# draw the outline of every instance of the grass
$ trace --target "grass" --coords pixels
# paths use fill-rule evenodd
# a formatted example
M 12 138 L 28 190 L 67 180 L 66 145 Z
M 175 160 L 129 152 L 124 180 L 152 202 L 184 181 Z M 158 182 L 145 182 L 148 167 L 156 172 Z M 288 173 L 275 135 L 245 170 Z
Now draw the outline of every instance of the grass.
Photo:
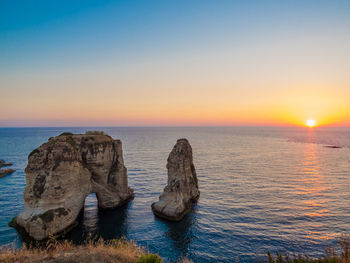
M 136 263 L 162 263 L 162 259 L 157 255 L 155 254 L 144 254 L 146 255 L 142 255 L 137 259 Z
M 101 239 L 95 242 L 90 241 L 85 244 L 77 246 L 68 241 L 59 242 L 53 239 L 54 240 L 49 240 L 45 248 L 32 248 L 24 247 L 20 249 L 16 249 L 3 247 L 0 252 L 0 263 L 11 263 L 15 262 L 22 263 L 37 263 L 41 262 L 46 263 L 78 263 L 82 262 L 97 263 L 99 262 L 104 263 L 135 263 L 140 257 L 145 255 L 145 251 L 134 243 L 122 239 L 120 240 L 105 241 Z M 153 261 L 156 262 L 162 262 L 160 261 Z M 145 261 L 148 262 L 153 262 L 151 261 Z
M 134 243 L 124 239 L 107 241 L 100 239 L 96 241 L 89 240 L 84 245 L 75 245 L 71 242 L 66 240 L 59 242 L 54 238 L 50 238 L 44 247 L 28 247 L 24 246 L 19 249 L 8 247 L 0 247 L 0 263 L 72 263 L 79 263 L 83 262 L 94 263 L 160 263 L 164 261 L 156 254 L 147 253 L 144 249 Z M 186 263 L 190 263 L 192 262 L 184 258 L 181 262 Z
M 73 133 L 69 132 L 64 132 L 59 135 L 60 136 L 73 136 Z
M 306 255 L 291 256 L 287 254 L 283 255 L 277 252 L 274 256 L 269 252 L 267 254 L 269 263 L 350 263 L 350 234 L 342 234 L 338 240 L 336 247 L 328 247 L 325 252 L 325 256 L 321 258 L 313 258 Z
M 138 246 L 134 242 L 126 241 L 125 239 L 106 241 L 102 239 L 95 241 L 90 240 L 82 245 L 75 245 L 66 240 L 59 242 L 54 238 L 50 238 L 45 247 L 28 247 L 24 246 L 19 249 L 8 247 L 0 247 L 0 263 L 37 263 L 41 262 L 46 263 L 78 263 L 82 262 L 97 263 L 163 263 L 162 259 L 156 254 L 147 253 L 144 249 Z M 337 241 L 337 246 L 327 248 L 325 252 L 325 256 L 321 258 L 313 258 L 306 255 L 296 255 L 292 256 L 288 254 L 283 255 L 277 252 L 274 256 L 268 251 L 266 262 L 273 263 L 350 263 L 350 234 L 343 234 Z M 176 261 L 179 263 L 192 263 L 187 258 Z
M 85 134 L 88 135 L 107 135 L 102 131 L 86 131 Z

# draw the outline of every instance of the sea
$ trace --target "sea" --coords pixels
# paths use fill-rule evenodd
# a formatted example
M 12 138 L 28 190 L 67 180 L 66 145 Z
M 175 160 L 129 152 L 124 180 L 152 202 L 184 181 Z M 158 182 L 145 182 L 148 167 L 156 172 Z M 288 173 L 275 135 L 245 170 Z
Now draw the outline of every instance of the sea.
M 135 199 L 123 207 L 110 211 L 99 211 L 95 194 L 90 194 L 85 201 L 85 206 L 79 218 L 79 225 L 66 237 L 76 243 L 84 242 L 88 238 L 102 237 L 106 240 L 120 238 L 134 241 L 149 252 L 157 253 L 167 262 L 175 262 L 185 257 L 195 262 L 265 262 L 267 251 L 296 254 L 301 253 L 314 257 L 323 256 L 327 247 L 336 245 L 339 236 L 350 232 L 350 128 L 317 127 L 312 129 L 301 127 L 80 127 L 42 128 L 0 128 L 0 159 L 13 163 L 16 172 L 0 179 L 0 246 L 22 247 L 22 239 L 15 229 L 9 227 L 7 223 L 23 209 L 23 193 L 26 182 L 24 171 L 29 153 L 52 137 L 64 132 L 83 133 L 88 130 L 101 130 L 115 138 L 122 140 L 125 165 L 128 170 L 129 185 L 135 192 Z M 201 195 L 192 212 L 179 222 L 170 222 L 154 217 L 150 205 L 157 200 L 167 182 L 166 164 L 168 155 L 179 138 L 187 138 L 192 146 Z

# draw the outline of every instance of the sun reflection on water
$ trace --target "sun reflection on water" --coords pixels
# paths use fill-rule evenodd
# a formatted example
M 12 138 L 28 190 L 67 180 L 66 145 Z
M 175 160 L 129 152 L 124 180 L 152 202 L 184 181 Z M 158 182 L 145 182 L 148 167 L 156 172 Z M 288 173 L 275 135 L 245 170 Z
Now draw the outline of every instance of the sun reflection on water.
M 303 151 L 303 160 L 301 164 L 301 170 L 297 179 L 296 194 L 301 196 L 302 201 L 298 205 L 301 210 L 300 212 L 302 216 L 308 218 L 311 226 L 314 230 L 312 231 L 305 231 L 306 238 L 311 242 L 317 242 L 322 240 L 326 240 L 334 237 L 330 235 L 325 235 L 321 230 L 324 224 L 317 222 L 319 218 L 334 216 L 329 209 L 328 204 L 329 200 L 326 193 L 329 189 L 329 184 L 325 181 L 325 177 L 321 172 L 319 151 L 321 147 L 317 144 L 311 143 L 314 135 L 313 131 L 309 131 L 308 136 L 310 143 L 305 143 Z

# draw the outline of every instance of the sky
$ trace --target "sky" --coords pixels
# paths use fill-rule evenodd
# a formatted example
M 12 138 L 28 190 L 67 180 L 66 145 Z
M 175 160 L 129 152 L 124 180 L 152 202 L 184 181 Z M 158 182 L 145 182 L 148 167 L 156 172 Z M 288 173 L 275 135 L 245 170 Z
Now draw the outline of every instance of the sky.
M 82 1 L 50 0 L 22 1 L 0 0 L 0 126 L 223 126 L 267 126 L 304 125 L 310 117 L 320 125 L 350 126 L 350 1 L 323 0 L 311 1 L 267 1 L 187 0 L 172 1 L 168 0 Z

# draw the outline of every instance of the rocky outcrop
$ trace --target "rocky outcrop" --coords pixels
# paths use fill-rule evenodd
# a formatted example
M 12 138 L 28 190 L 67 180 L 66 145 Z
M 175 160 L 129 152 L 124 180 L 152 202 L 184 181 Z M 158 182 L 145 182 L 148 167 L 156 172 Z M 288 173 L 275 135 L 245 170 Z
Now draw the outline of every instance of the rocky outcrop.
M 5 166 L 12 166 L 13 164 L 12 163 L 8 163 L 3 160 L 0 160 L 0 168 L 1 168 Z
M 103 209 L 112 209 L 124 204 L 133 197 L 133 191 L 128 187 L 127 170 L 124 165 L 121 141 L 99 132 L 91 133 L 79 134 L 64 133 L 59 136 L 52 138 L 31 153 L 28 158 L 28 164 L 25 170 L 26 174 L 26 187 L 24 193 L 24 210 L 16 218 L 16 224 L 25 229 L 29 236 L 37 240 L 43 240 L 50 235 L 54 235 L 70 227 L 75 221 L 84 205 L 85 199 L 90 193 L 96 193 L 99 207 Z
M 187 139 L 179 139 L 170 154 L 167 160 L 168 179 L 168 183 L 160 197 L 158 202 L 152 204 L 152 209 L 155 215 L 173 221 L 179 221 L 192 210 L 192 203 L 198 200 L 200 193 L 198 189 L 198 182 L 195 168 L 193 162 L 192 149 Z
M 16 171 L 10 168 L 7 169 L 0 169 L 0 178 L 1 178 L 9 174 L 11 174 Z M 11 166 L 13 165 L 12 163 L 8 163 L 3 160 L 0 160 L 0 168 L 7 166 Z
M 15 172 L 16 171 L 10 168 L 8 169 L 0 169 L 0 178 L 5 176 L 9 174 L 11 174 Z

